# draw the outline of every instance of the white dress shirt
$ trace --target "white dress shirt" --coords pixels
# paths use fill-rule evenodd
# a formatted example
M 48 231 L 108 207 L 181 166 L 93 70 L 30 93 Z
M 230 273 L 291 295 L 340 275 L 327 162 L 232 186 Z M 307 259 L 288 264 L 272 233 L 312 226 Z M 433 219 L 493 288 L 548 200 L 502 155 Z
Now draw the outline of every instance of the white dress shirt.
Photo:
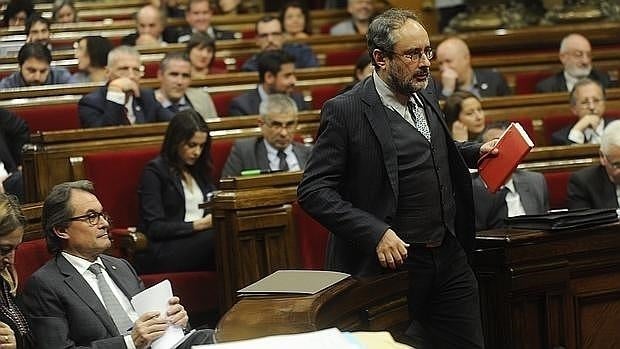
M 272 146 L 267 141 L 263 139 L 263 141 L 267 150 L 267 154 L 269 165 L 271 170 L 279 170 L 279 165 L 280 159 L 278 156 L 278 150 Z M 282 151 L 287 155 L 286 160 L 288 165 L 289 171 L 300 171 L 301 169 L 297 158 L 293 151 L 293 147 L 291 143 Z
M 508 211 L 508 217 L 520 216 L 526 214 L 524 208 L 520 199 L 520 196 L 516 189 L 514 184 L 512 177 L 504 186 L 509 190 L 506 196 L 505 200 L 507 205 Z
M 63 251 L 61 253 L 67 260 L 78 272 L 84 279 L 100 300 L 102 305 L 105 305 L 97 282 L 96 275 L 89 270 L 88 269 L 92 263 L 91 262 L 80 257 L 75 256 Z M 129 317 L 131 321 L 135 323 L 139 316 L 133 308 L 129 300 L 111 278 L 108 274 L 104 265 L 99 257 L 93 262 L 102 266 L 101 270 L 104 277 L 111 289 L 113 293 Z M 136 349 L 130 334 L 123 336 L 123 337 L 128 349 Z

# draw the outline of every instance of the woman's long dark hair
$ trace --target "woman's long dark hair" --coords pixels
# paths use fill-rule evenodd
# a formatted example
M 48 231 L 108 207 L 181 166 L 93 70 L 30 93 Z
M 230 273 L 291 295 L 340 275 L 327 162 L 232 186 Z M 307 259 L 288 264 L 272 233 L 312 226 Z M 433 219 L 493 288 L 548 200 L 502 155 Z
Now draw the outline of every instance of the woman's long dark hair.
M 458 120 L 460 113 L 462 109 L 462 104 L 464 100 L 470 98 L 474 98 L 480 101 L 479 97 L 470 92 L 466 91 L 456 91 L 446 99 L 443 110 L 445 115 L 446 122 L 449 128 L 451 129 L 453 123 Z
M 212 167 L 210 152 L 211 139 L 208 126 L 200 114 L 192 109 L 188 109 L 179 112 L 173 117 L 168 126 L 160 153 L 162 157 L 168 164 L 172 171 L 181 174 L 184 169 L 188 170 L 197 181 L 199 178 L 208 179 L 211 173 Z M 207 135 L 207 140 L 200 156 L 194 165 L 190 166 L 185 164 L 179 155 L 179 146 L 192 138 L 196 132 L 205 132 Z

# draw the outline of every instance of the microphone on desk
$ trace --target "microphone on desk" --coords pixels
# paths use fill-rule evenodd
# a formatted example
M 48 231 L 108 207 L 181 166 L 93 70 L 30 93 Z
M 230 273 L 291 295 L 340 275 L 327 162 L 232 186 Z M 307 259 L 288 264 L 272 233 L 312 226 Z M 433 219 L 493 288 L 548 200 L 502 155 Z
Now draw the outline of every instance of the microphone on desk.
M 247 169 L 249 170 L 245 170 L 241 171 L 241 176 L 254 176 L 264 174 L 268 174 L 281 172 L 285 172 L 285 170 L 279 169 L 271 170 L 273 169 Z

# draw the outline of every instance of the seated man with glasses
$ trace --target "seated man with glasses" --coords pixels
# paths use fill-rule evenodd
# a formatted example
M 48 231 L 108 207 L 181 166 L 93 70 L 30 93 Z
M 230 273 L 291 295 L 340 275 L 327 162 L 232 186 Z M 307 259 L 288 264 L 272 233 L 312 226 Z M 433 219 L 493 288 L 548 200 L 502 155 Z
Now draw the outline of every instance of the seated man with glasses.
M 110 222 L 94 192 L 93 184 L 88 181 L 65 182 L 53 187 L 42 207 L 42 226 L 48 249 L 55 256 L 31 276 L 24 291 L 23 300 L 34 336 L 44 348 L 149 348 L 152 342 L 161 337 L 169 326 L 187 328 L 188 316 L 178 297 L 169 298 L 166 316 L 161 316 L 159 311 L 137 314 L 129 300 L 144 289 L 143 283 L 127 261 L 103 254 L 112 245 L 108 233 Z M 189 348 L 193 345 L 211 342 L 212 330 L 195 331 L 179 348 Z
M 437 46 L 436 55 L 439 66 L 440 76 L 437 80 L 436 88 L 439 96 L 444 99 L 448 97 L 454 92 L 458 90 L 470 92 L 481 98 L 488 97 L 511 95 L 511 91 L 501 73 L 492 69 L 474 69 L 471 64 L 470 52 L 466 42 L 457 37 L 450 37 L 443 41 Z M 426 57 L 430 60 L 434 57 Z
M 592 51 L 590 43 L 587 38 L 579 34 L 574 33 L 568 35 L 562 39 L 559 51 L 559 59 L 563 66 L 562 71 L 539 82 L 536 86 L 536 92 L 542 93 L 555 92 L 568 92 L 572 90 L 576 82 L 581 79 L 587 77 L 593 80 L 597 80 L 604 88 L 610 88 L 610 80 L 607 73 L 592 68 Z
M 260 118 L 258 122 L 263 136 L 236 141 L 227 160 L 222 172 L 222 177 L 239 176 L 243 170 L 260 170 L 259 174 L 274 171 L 298 171 L 304 169 L 311 150 L 309 146 L 293 141 L 293 136 L 297 126 L 297 106 L 294 100 L 284 94 L 272 94 L 260 103 Z
M 82 127 L 87 128 L 109 126 L 138 124 L 169 121 L 173 116 L 172 112 L 164 108 L 155 98 L 153 90 L 140 87 L 140 80 L 143 74 L 143 67 L 140 62 L 140 54 L 134 47 L 124 46 L 119 46 L 110 51 L 108 55 L 108 64 L 106 68 L 108 83 L 80 99 L 78 106 L 78 112 Z
M 605 129 L 602 135 L 599 156 L 600 154 L 600 164 L 579 170 L 573 173 L 569 179 L 568 188 L 568 209 L 591 208 L 597 209 L 602 208 L 620 208 L 620 190 L 620 121 L 612 121 Z
M 256 24 L 256 43 L 261 52 L 273 50 L 282 50 L 294 58 L 296 68 L 318 67 L 319 63 L 311 47 L 304 43 L 288 42 L 285 43 L 283 34 L 282 25 L 278 18 L 268 15 L 260 19 Z M 241 69 L 244 71 L 258 71 L 258 59 L 259 52 L 245 62 Z
M 605 127 L 610 121 L 604 118 L 605 108 L 605 95 L 604 90 L 598 81 L 585 78 L 575 84 L 569 96 L 571 111 L 574 115 L 578 117 L 578 121 L 572 125 L 567 126 L 553 133 L 551 141 L 552 145 L 589 144 L 599 144 L 601 136 Z

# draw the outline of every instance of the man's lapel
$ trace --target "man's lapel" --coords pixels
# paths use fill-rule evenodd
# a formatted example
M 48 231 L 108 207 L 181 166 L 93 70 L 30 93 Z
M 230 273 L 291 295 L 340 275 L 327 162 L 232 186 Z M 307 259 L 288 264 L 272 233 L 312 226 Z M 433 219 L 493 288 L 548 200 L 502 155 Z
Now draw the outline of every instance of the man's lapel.
M 56 262 L 60 271 L 65 277 L 64 281 L 70 289 L 72 289 L 79 298 L 92 310 L 109 332 L 115 336 L 119 335 L 118 330 L 111 317 L 98 297 L 86 281 L 83 276 L 79 274 L 77 270 L 59 253 L 56 257 Z
M 364 111 L 364 115 L 368 120 L 375 135 L 381 147 L 383 155 L 386 170 L 395 198 L 398 198 L 399 193 L 398 186 L 398 175 L 397 153 L 388 121 L 386 112 L 379 96 L 376 90 L 372 75 L 363 82 L 362 93 L 362 99 L 367 105 Z

